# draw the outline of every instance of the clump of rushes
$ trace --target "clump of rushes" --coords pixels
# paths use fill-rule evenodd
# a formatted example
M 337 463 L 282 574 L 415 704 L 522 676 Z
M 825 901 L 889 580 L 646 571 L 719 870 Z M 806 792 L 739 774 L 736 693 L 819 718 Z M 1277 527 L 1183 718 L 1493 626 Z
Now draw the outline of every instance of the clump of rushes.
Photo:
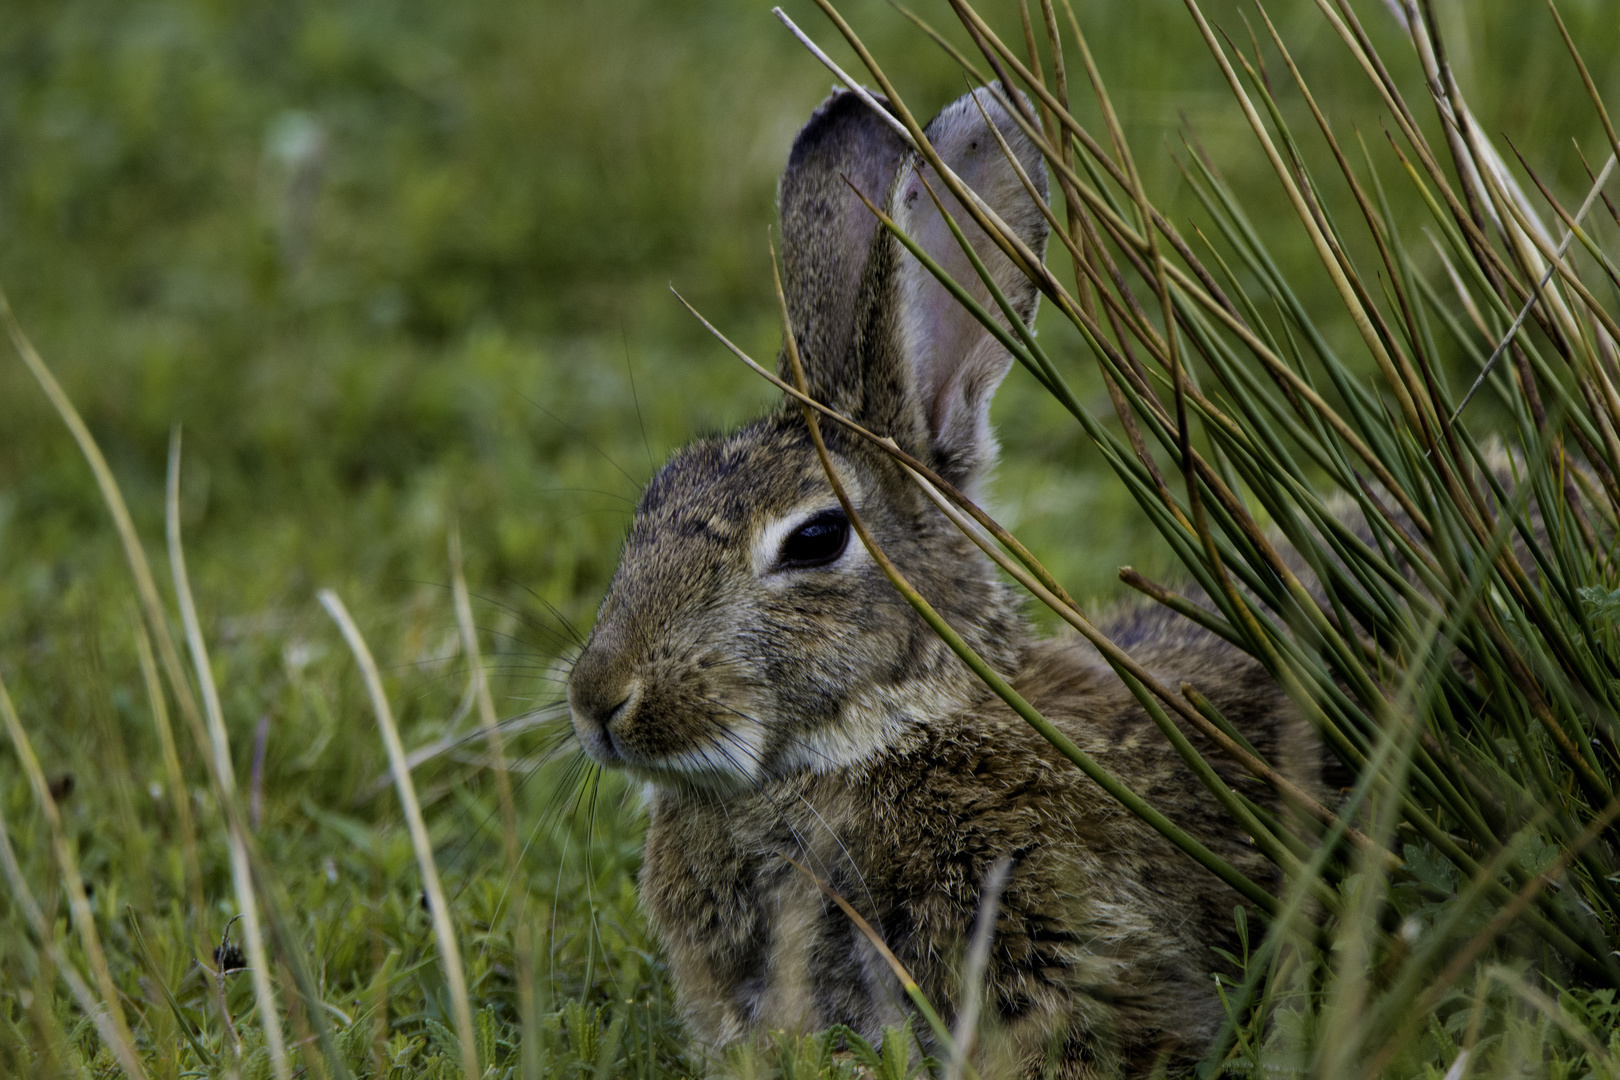
M 1605 193 L 1620 142 L 1576 41 L 1549 0 L 1544 32 L 1562 36 L 1603 150 L 1586 198 L 1565 206 L 1523 161 L 1541 201 L 1527 197 L 1461 95 L 1428 3 L 1397 2 L 1423 81 L 1397 81 L 1347 0 L 1315 0 L 1321 17 L 1374 89 L 1389 136 L 1370 146 L 1358 133 L 1374 116 L 1328 116 L 1263 6 L 1245 52 L 1186 0 L 1189 31 L 1202 38 L 1284 199 L 1262 217 L 1245 209 L 1194 141 L 1178 164 L 1214 228 L 1183 231 L 1153 202 L 1070 0 L 1018 1 L 1024 38 L 1005 42 L 966 0 L 950 5 L 980 55 L 970 58 L 915 14 L 905 13 L 952 56 L 973 84 L 991 86 L 1045 156 L 1058 193 L 1049 222 L 1073 268 L 1072 284 L 1042 264 L 945 168 L 879 62 L 829 0 L 816 1 L 867 70 L 848 74 L 780 11 L 781 20 L 852 90 L 869 78 L 893 104 L 898 126 L 972 218 L 1034 281 L 1087 347 L 1066 356 L 974 301 L 886 218 L 882 219 L 1071 414 L 1179 556 L 1203 603 L 1122 567 L 1124 582 L 1239 644 L 1271 672 L 1348 777 L 1346 788 L 1318 802 L 1294 762 L 1260 760 L 1193 685 L 1161 686 L 1106 640 L 1030 553 L 977 506 L 911 472 L 1042 603 L 1094 641 L 1171 739 L 1169 712 L 1206 731 L 1282 797 L 1274 816 L 1230 791 L 1215 792 L 1282 872 L 1278 898 L 1236 913 L 1247 947 L 1242 984 L 1221 987 L 1229 1022 L 1201 1068 L 1205 1075 L 1282 1070 L 1322 1076 L 1493 1075 L 1548 1067 L 1613 1076 L 1620 1037 L 1620 789 L 1617 517 L 1620 513 L 1620 253 L 1599 244 L 1590 211 L 1620 219 Z M 1306 244 L 1338 309 L 1311 313 L 1271 252 Z M 1097 363 L 1124 438 L 1081 405 L 1068 379 L 1085 363 Z M 1481 386 L 1498 400 L 1502 431 L 1470 423 L 1469 403 Z M 1177 842 L 1181 832 L 1135 793 L 1120 801 Z M 1427 212 L 1432 245 L 1396 228 L 1409 205 Z M 1070 96 L 1079 71 L 1102 125 L 1088 128 Z M 990 673 L 985 681 L 1040 730 L 1045 722 Z M 1006 302 L 963 240 L 989 296 L 1005 314 Z M 946 627 L 935 625 L 976 671 L 989 672 Z M 905 595 L 905 568 L 879 559 Z M 1323 146 L 1336 177 L 1312 164 Z M 1437 112 L 1434 140 L 1418 110 Z

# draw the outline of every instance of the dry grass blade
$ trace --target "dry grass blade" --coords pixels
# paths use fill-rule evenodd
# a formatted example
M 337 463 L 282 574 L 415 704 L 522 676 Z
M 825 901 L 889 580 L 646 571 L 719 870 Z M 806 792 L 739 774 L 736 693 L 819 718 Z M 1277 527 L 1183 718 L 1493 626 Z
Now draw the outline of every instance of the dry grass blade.
M 1524 303 L 1514 320 L 1491 353 L 1476 379 L 1450 417 L 1448 423 L 1454 424 L 1485 381 L 1522 326 L 1555 273 L 1556 263 L 1547 267 L 1530 299 Z M 1590 209 L 1616 166 L 1617 158 L 1612 153 L 1574 217 L 1574 222 L 1578 224 Z M 1563 257 L 1575 235 L 1573 230 L 1567 232 L 1557 247 L 1556 255 L 1559 259 Z
M 1184 0 L 1228 84 L 1296 212 L 1334 286 L 1413 430 L 1420 431 L 1424 428 L 1417 406 L 1354 288 L 1346 275 L 1332 246 L 1303 197 L 1291 171 L 1285 163 L 1195 0 Z
M 358 628 L 340 598 L 330 590 L 320 590 L 319 600 L 339 627 L 362 672 L 394 774 L 396 786 L 421 873 L 449 990 L 465 1080 L 476 1080 L 480 1076 L 474 1030 L 463 965 L 449 908 L 437 871 L 432 847 L 402 745 L 374 658 Z
M 811 880 L 823 894 L 833 901 L 858 929 L 895 975 L 907 995 L 913 1002 L 953 1060 L 958 1057 L 958 1048 L 950 1032 L 911 974 L 871 925 L 845 898 L 811 870 L 785 853 L 779 853 L 780 857 Z M 964 1060 L 962 1068 L 967 1076 L 977 1080 L 977 1074 Z
M 796 24 L 779 6 L 771 11 L 801 44 L 854 94 L 879 118 L 897 134 L 912 150 L 917 148 L 916 141 L 907 126 L 882 107 L 862 84 L 847 73 L 806 34 Z
M 4 291 L 0 289 L 0 312 L 15 348 L 73 436 L 92 471 L 113 520 L 137 586 L 137 593 L 164 669 L 182 713 L 199 748 L 207 748 L 214 742 L 206 726 L 176 648 L 151 569 L 121 492 L 105 458 L 76 409 L 18 324 Z M 236 841 L 239 815 L 234 814 L 234 786 L 227 752 L 225 771 L 218 769 L 219 755 L 210 756 L 210 777 L 233 829 L 232 873 L 242 911 L 256 911 L 245 844 Z M 278 1080 L 290 1078 L 274 1009 L 264 1009 L 266 1040 Z M 260 992 L 268 989 L 267 964 L 255 964 L 255 987 L 261 1008 L 274 1002 Z M 262 940 L 255 935 L 248 942 L 263 961 Z M 171 537 L 171 560 L 177 551 L 178 533 Z
M 200 918 L 205 909 L 195 825 L 192 815 L 190 795 L 186 786 L 170 721 L 148 635 L 138 619 L 133 626 L 137 656 L 148 696 L 172 803 L 181 837 L 183 863 L 191 909 Z
M 71 913 L 103 1001 L 92 1003 L 86 1014 L 99 1019 L 105 1014 L 106 1026 L 102 1031 L 124 1070 L 134 1080 L 144 1080 L 145 1074 L 135 1053 L 135 1041 L 122 1008 L 120 996 L 110 970 L 73 850 L 66 837 L 58 807 L 2 678 L 0 682 L 0 714 L 47 825 L 51 841 L 69 897 Z M 55 947 L 49 927 L 36 926 L 42 941 Z M 20 895 L 27 895 L 19 872 L 12 886 Z M 14 864 L 7 839 L 8 874 Z M 24 908 L 39 911 L 29 896 Z
M 980 903 L 968 949 L 962 981 L 961 1003 L 954 1033 L 955 1048 L 947 1064 L 944 1080 L 962 1080 L 976 1041 L 978 1023 L 984 1000 L 984 985 L 1002 892 L 1010 875 L 1012 861 L 1004 856 L 995 862 L 986 876 L 980 891 Z
M 1620 337 L 1620 327 L 1587 287 L 1569 261 L 1563 257 L 1562 249 L 1568 247 L 1568 240 L 1557 249 L 1542 233 L 1543 227 L 1538 219 L 1516 203 L 1504 201 L 1504 207 L 1512 217 L 1516 226 L 1513 236 L 1522 237 L 1528 246 L 1525 262 L 1539 269 L 1543 261 L 1551 266 L 1566 288 L 1577 296 L 1590 319 L 1600 324 L 1612 339 Z M 1560 293 L 1538 284 L 1538 298 L 1552 303 L 1553 315 L 1570 339 L 1570 352 L 1586 352 L 1589 361 L 1593 360 L 1591 348 L 1568 304 Z
M 187 639 L 202 694 L 216 781 L 223 800 L 236 801 L 234 770 L 222 709 L 189 583 L 180 530 L 179 491 L 181 438 L 177 426 L 171 436 L 166 493 L 167 538 L 171 570 Z M 233 887 L 240 915 L 254 993 L 275 1080 L 292 1080 L 269 970 L 269 963 L 243 823 L 239 815 L 226 813 Z
M 1328 0 L 1315 0 L 1318 9 L 1333 28 L 1384 100 L 1402 134 L 1413 149 L 1425 171 L 1440 193 L 1458 228 L 1462 230 L 1472 254 L 1495 274 L 1500 274 L 1502 283 L 1522 297 L 1530 295 L 1491 246 L 1480 225 L 1454 191 L 1406 105 L 1347 7 L 1348 21 L 1331 7 Z M 1426 35 L 1414 31 L 1413 38 L 1426 65 L 1434 59 Z M 1473 167 L 1472 160 L 1453 143 L 1459 173 L 1467 174 Z M 1426 67 L 1430 91 L 1438 94 L 1443 83 L 1440 73 L 1432 67 Z M 1472 199 L 1472 185 L 1465 174 L 1464 179 L 1467 192 Z M 1447 124 L 1448 140 L 1455 135 L 1455 127 Z
M 528 889 L 522 871 L 514 802 L 508 766 L 504 756 L 504 742 L 490 692 L 488 673 L 483 664 L 464 573 L 459 527 L 452 524 L 448 544 L 454 606 L 464 653 L 468 663 L 480 724 L 485 736 L 496 783 L 502 826 L 503 847 L 508 871 L 508 887 L 519 886 L 514 915 L 514 948 L 524 1043 L 523 1060 L 525 1077 L 530 1077 L 538 1069 L 537 1048 L 532 1044 L 538 1035 L 532 953 L 527 908 Z
M 199 748 L 208 746 L 201 715 L 169 627 L 160 595 L 125 501 L 103 454 L 77 411 L 18 323 L 4 290 L 0 288 L 0 313 L 16 350 L 64 422 L 89 465 L 115 525 L 137 587 L 137 592 L 163 666 L 182 712 Z
M 463 569 L 459 529 L 452 525 L 448 541 L 448 549 L 452 579 L 453 600 L 461 642 L 467 661 L 480 723 L 489 747 L 502 818 L 505 853 L 513 875 L 517 874 L 519 849 L 516 833 L 515 809 L 508 770 L 504 757 L 504 744 L 482 660 Z

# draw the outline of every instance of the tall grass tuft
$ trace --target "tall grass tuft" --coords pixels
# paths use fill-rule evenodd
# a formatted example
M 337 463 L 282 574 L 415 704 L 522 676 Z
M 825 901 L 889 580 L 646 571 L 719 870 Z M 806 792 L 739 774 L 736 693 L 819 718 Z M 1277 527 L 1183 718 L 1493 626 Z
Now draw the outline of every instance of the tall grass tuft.
M 1263 5 L 1256 7 L 1244 48 L 1186 0 L 1187 30 L 1202 40 L 1252 138 L 1249 161 L 1270 169 L 1277 193 L 1266 207 L 1243 204 L 1189 129 L 1175 162 L 1205 213 L 1186 233 L 1155 202 L 1069 0 L 1041 0 L 1038 18 L 1019 0 L 1024 39 L 1008 44 L 967 0 L 949 1 L 978 58 L 908 12 L 974 84 L 988 86 L 1043 153 L 1058 194 L 1048 219 L 1073 284 L 1035 257 L 939 159 L 893 80 L 830 0 L 816 2 L 866 70 L 854 78 L 779 10 L 780 19 L 853 91 L 868 77 L 893 105 L 902 133 L 974 220 L 1032 280 L 1084 344 L 1072 349 L 1026 332 L 961 233 L 953 230 L 1005 320 L 978 305 L 876 207 L 871 210 L 985 324 L 1074 419 L 1175 552 L 1196 590 L 1184 593 L 1122 567 L 1123 582 L 1236 643 L 1266 667 L 1353 782 L 1321 803 L 1295 762 L 1261 760 L 1193 684 L 1167 688 L 1133 665 L 1018 541 L 979 508 L 908 460 L 910 475 L 1039 602 L 1092 640 L 1244 832 L 1276 863 L 1287 886 L 1276 896 L 1192 842 L 1172 821 L 1075 750 L 943 624 L 881 551 L 872 552 L 898 587 L 993 690 L 1119 800 L 1246 896 L 1244 981 L 1220 987 L 1229 1019 L 1201 1072 L 1300 1071 L 1322 1076 L 1507 1074 L 1526 1068 L 1613 1075 L 1620 1036 L 1620 828 L 1620 659 L 1614 627 L 1620 611 L 1620 348 L 1620 253 L 1588 216 L 1598 204 L 1620 225 L 1605 190 L 1620 143 L 1578 45 L 1548 0 L 1544 32 L 1564 36 L 1571 77 L 1586 87 L 1598 169 L 1582 198 L 1565 205 L 1522 159 L 1535 201 L 1463 99 L 1428 3 L 1391 4 L 1406 30 L 1419 78 L 1397 79 L 1349 0 L 1315 0 L 1318 13 L 1382 103 L 1380 116 L 1328 116 Z M 1226 789 L 1167 715 L 1199 727 L 1280 796 L 1275 815 Z M 1095 363 L 1116 411 L 1117 430 L 1090 413 L 1070 386 L 1080 363 Z M 1306 246 L 1323 285 L 1282 273 L 1276 250 Z M 1102 124 L 1088 127 L 1069 91 L 1082 71 Z M 1482 386 L 1496 399 L 1498 423 L 1477 422 L 1467 408 Z M 1312 311 L 1299 298 L 1306 290 L 1335 299 L 1331 310 Z M 1429 243 L 1412 236 L 1409 207 L 1424 212 Z M 1385 138 L 1360 135 L 1381 120 Z

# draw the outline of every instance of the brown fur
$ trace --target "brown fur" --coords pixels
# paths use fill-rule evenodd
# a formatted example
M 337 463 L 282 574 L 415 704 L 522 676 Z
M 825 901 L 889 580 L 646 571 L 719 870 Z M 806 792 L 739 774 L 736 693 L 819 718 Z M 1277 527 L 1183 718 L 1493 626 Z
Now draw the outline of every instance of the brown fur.
M 805 772 L 736 798 L 665 787 L 654 794 L 643 881 L 643 900 L 669 951 L 674 977 L 698 1031 L 717 1044 L 746 1036 L 757 1026 L 813 1029 L 840 1021 L 873 1036 L 876 1022 L 898 1020 L 899 986 L 852 923 L 779 855 L 808 863 L 872 922 L 938 1008 L 951 1016 L 959 994 L 957 962 L 979 905 L 981 882 L 996 858 L 1011 856 L 1016 868 L 997 921 L 987 997 L 1020 1072 L 1038 1073 L 1054 1036 L 1060 1076 L 1145 1072 L 1163 1051 L 1177 1065 L 1202 1052 L 1218 1019 L 1210 973 L 1220 966 L 1211 946 L 1232 947 L 1234 896 L 1083 776 L 998 700 L 978 707 L 916 728 L 872 762 L 830 773 Z M 1209 799 L 1110 670 L 1077 643 L 1032 645 L 1014 685 L 1085 750 L 1242 869 L 1264 881 L 1266 865 Z M 1212 654 L 1196 649 L 1160 653 L 1161 672 L 1227 691 L 1224 703 L 1239 722 L 1276 709 L 1274 688 L 1262 673 L 1209 670 Z M 808 931 L 787 917 L 808 910 Z
M 790 855 L 823 876 L 874 925 L 949 1020 L 961 992 L 959 963 L 991 866 L 1012 858 L 987 974 L 992 1056 L 1015 1075 L 1143 1075 L 1160 1060 L 1182 1065 L 1203 1051 L 1219 1019 L 1213 947 L 1232 947 L 1234 894 L 1103 792 L 993 696 L 898 595 L 856 539 L 826 566 L 789 566 L 782 538 L 836 505 L 797 410 L 786 409 L 728 436 L 699 441 L 679 452 L 648 486 L 591 639 L 569 677 L 575 729 L 591 755 L 649 781 L 651 819 L 641 880 L 644 905 L 669 954 L 678 996 L 697 1037 L 716 1048 L 762 1030 L 846 1024 L 870 1037 L 905 1014 L 895 978 L 845 916 L 781 856 Z M 917 161 L 853 95 L 835 94 L 802 131 L 782 183 L 784 262 L 791 318 L 814 393 L 971 488 L 995 461 L 987 406 L 1011 359 L 881 230 L 848 191 L 844 176 L 864 187 L 963 282 L 975 279 L 916 183 Z M 1033 638 L 1013 590 L 882 452 L 823 424 L 838 474 L 878 542 L 957 631 L 1035 706 L 1125 783 L 1246 873 L 1263 880 L 1269 872 L 1101 659 L 1081 642 Z M 1270 678 L 1226 644 L 1161 611 L 1129 610 L 1111 631 L 1167 685 L 1192 681 L 1267 754 L 1287 709 Z M 1002 158 L 972 101 L 963 98 L 928 128 L 945 159 L 1039 252 L 1046 224 Z M 975 229 L 968 231 L 1021 318 L 1033 319 L 1036 292 Z M 1045 182 L 1039 158 L 991 100 L 985 105 L 1032 175 Z M 1235 786 L 1253 788 L 1213 750 L 1207 755 Z

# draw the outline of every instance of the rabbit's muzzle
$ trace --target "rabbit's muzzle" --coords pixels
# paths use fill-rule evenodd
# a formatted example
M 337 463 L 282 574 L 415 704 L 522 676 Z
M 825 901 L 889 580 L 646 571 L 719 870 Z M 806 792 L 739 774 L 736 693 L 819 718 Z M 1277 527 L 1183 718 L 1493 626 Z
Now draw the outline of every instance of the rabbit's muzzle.
M 651 656 L 630 654 L 607 637 L 594 639 L 577 660 L 568 680 L 568 696 L 574 730 L 586 752 L 597 762 L 657 781 L 681 780 L 707 786 L 732 786 L 757 774 L 760 761 L 760 731 L 749 710 L 737 708 L 734 681 L 717 675 L 734 667 L 702 650 L 674 650 Z

